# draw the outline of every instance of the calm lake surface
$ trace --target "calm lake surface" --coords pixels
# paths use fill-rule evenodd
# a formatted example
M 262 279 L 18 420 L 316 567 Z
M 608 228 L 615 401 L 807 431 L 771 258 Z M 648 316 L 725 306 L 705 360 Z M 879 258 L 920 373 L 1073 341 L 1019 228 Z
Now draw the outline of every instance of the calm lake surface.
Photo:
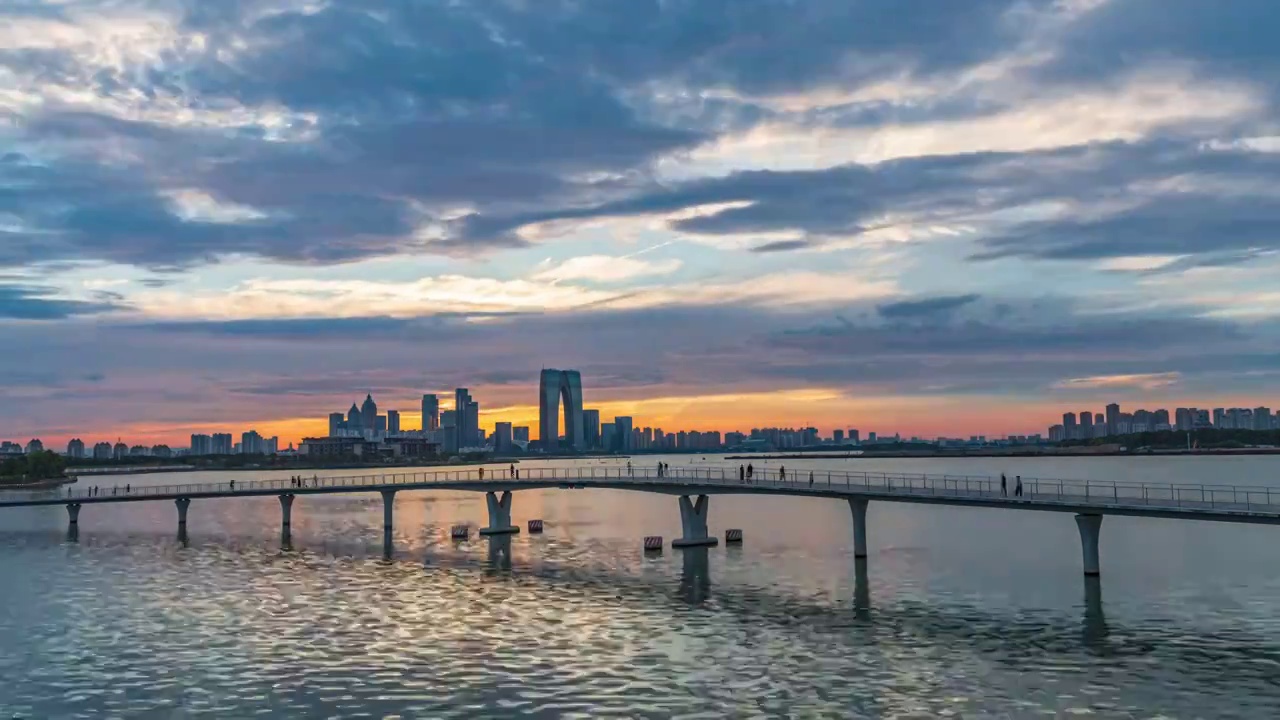
M 512 520 L 544 519 L 546 534 L 452 543 L 449 526 L 488 522 L 482 494 L 404 491 L 397 496 L 394 558 L 382 559 L 382 499 L 374 494 L 299 497 L 293 508 L 293 549 L 280 548 L 280 506 L 274 498 L 193 501 L 187 545 L 178 542 L 172 501 L 83 507 L 78 541 L 68 541 L 63 507 L 0 509 L 0 716 L 30 718 L 153 718 L 804 717 L 979 717 L 1274 718 L 1280 703 L 1280 528 L 1110 517 L 1102 525 L 1102 583 L 1089 585 L 1082 576 L 1079 537 L 1071 514 L 871 503 L 868 563 L 853 562 L 848 504 L 832 499 L 714 496 L 710 508 L 710 529 L 744 528 L 745 545 L 644 556 L 642 535 L 679 536 L 679 514 L 674 497 L 621 491 L 551 490 L 516 493 Z M 782 461 L 789 469 L 1013 475 L 1150 482 L 1280 484 L 1280 457 L 1120 458 Z M 286 473 L 200 473 L 85 479 L 80 483 L 152 485 L 290 476 Z M 728 464 L 713 457 L 670 456 L 671 465 Z M 523 468 L 573 463 L 522 463 Z

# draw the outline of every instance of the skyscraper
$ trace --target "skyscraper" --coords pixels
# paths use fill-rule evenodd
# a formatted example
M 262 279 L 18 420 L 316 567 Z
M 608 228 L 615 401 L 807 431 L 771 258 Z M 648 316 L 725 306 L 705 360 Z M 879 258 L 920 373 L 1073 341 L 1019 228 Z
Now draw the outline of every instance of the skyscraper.
M 584 448 L 589 449 L 596 449 L 600 447 L 600 414 L 598 409 L 583 409 Z
M 424 394 L 421 401 L 422 429 L 427 431 L 439 429 L 439 402 L 438 397 L 434 394 Z
M 850 443 L 856 446 L 860 444 L 860 431 L 857 429 L 849 429 L 847 434 Z
M 365 399 L 361 406 L 360 411 L 363 430 L 375 430 L 377 427 L 377 419 L 378 415 L 376 402 L 372 399 L 371 394 L 367 394 Z
M 530 428 L 527 426 L 517 426 L 513 428 L 513 441 L 521 443 L 528 444 L 530 440 Z
M 625 416 L 616 416 L 614 419 L 615 432 L 618 438 L 617 450 L 624 452 L 630 451 L 634 448 L 633 439 L 633 418 Z
M 388 410 L 386 417 L 388 435 L 398 435 L 400 432 L 400 415 L 399 411 L 393 410 Z
M 1063 414 L 1063 434 L 1065 439 L 1075 439 L 1077 436 L 1077 415 L 1073 412 L 1068 412 Z
M 559 449 L 559 433 L 558 428 L 561 402 L 564 406 L 565 436 L 570 448 L 580 451 L 586 448 L 583 411 L 583 400 L 580 373 L 575 370 L 542 369 L 540 380 L 539 402 L 540 430 L 540 441 L 544 450 L 550 452 Z
M 467 388 L 455 388 L 454 419 L 454 447 L 459 449 L 470 446 L 475 442 L 468 430 L 468 404 L 472 401 Z
M 348 412 L 347 419 L 347 429 L 352 431 L 359 432 L 364 429 L 363 417 L 360 409 L 359 409 L 354 402 Z
M 343 413 L 337 412 L 339 413 L 330 413 L 329 418 L 329 437 L 335 437 L 340 435 L 345 426 L 345 421 Z
M 496 422 L 493 437 L 493 444 L 494 452 L 498 453 L 509 452 L 514 448 L 513 443 L 512 424 L 509 422 Z
M 458 432 L 457 411 L 453 410 L 446 410 L 440 414 L 440 429 L 443 440 L 442 444 L 444 450 L 455 453 L 458 449 Z
M 232 454 L 233 445 L 231 433 L 214 433 L 211 437 L 211 454 L 224 455 L 228 455 Z
M 1081 435 L 1083 438 L 1087 438 L 1091 435 L 1094 422 L 1093 413 L 1089 411 L 1081 411 L 1079 418 L 1079 424 L 1081 428 Z
M 483 435 L 480 429 L 478 420 L 479 410 L 478 402 L 471 400 L 466 405 L 465 420 L 465 424 L 463 436 L 467 443 L 467 446 L 476 447 L 483 446 Z
M 1106 406 L 1106 419 L 1107 435 L 1112 436 L 1117 435 L 1119 430 L 1120 416 L 1120 408 L 1119 404 L 1113 403 Z

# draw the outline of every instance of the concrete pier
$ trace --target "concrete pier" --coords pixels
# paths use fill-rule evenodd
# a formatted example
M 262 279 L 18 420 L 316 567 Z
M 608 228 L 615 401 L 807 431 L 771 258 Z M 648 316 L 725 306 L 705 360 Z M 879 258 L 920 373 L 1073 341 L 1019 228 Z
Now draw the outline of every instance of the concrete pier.
M 282 512 L 282 525 L 281 530 L 282 542 L 287 545 L 291 539 L 291 511 L 293 502 L 296 497 L 292 494 L 282 494 L 277 497 L 280 501 Z
M 384 503 L 383 543 L 384 547 L 384 556 L 390 557 L 393 546 L 393 525 L 395 490 L 382 490 L 381 493 Z
M 191 502 L 189 498 L 183 497 L 175 499 L 175 503 L 178 513 L 178 527 L 180 533 L 185 533 L 187 526 L 187 521 L 188 509 Z
M 718 539 L 708 534 L 707 521 L 709 510 L 709 499 L 707 495 L 698 495 L 696 501 L 692 501 L 688 495 L 679 496 L 679 503 L 682 526 L 682 537 L 672 541 L 672 547 L 678 548 L 689 547 L 712 546 L 718 545 Z
M 81 504 L 73 502 L 66 505 L 69 518 L 69 525 L 74 526 L 78 526 L 78 518 L 81 507 Z
M 486 492 L 486 501 L 489 517 L 489 526 L 479 530 L 481 535 L 497 535 L 518 533 L 520 529 L 511 523 L 511 508 L 513 495 L 512 491 L 502 491 L 500 495 L 496 492 Z
M 174 500 L 178 511 L 178 525 L 177 538 L 185 547 L 188 541 L 187 520 L 187 513 L 191 502 L 189 498 L 185 497 L 180 497 Z
M 1100 527 L 1104 516 L 1096 514 L 1076 514 L 1075 518 L 1081 539 L 1082 547 L 1084 575 L 1089 576 L 1100 576 L 1099 543 Z
M 867 544 L 866 516 L 869 501 L 864 498 L 849 498 L 849 503 L 853 520 L 854 552 L 855 559 L 864 559 L 868 557 Z

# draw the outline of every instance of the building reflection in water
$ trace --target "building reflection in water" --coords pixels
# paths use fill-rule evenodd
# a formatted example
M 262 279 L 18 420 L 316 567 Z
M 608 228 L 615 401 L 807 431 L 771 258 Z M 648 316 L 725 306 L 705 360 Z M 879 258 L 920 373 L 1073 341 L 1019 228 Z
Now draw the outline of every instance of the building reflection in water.
M 710 597 L 709 549 L 705 547 L 681 549 L 682 561 L 682 570 L 679 591 L 679 597 L 685 602 L 695 605 L 702 604 Z

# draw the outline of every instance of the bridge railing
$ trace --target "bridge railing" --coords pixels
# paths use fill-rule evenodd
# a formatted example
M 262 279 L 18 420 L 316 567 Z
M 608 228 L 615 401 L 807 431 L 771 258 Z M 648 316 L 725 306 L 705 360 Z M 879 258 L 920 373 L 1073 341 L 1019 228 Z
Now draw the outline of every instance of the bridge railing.
M 632 464 L 560 468 L 496 467 L 324 477 L 318 476 L 262 480 L 134 486 L 117 480 L 110 487 L 83 482 L 66 490 L 66 500 L 125 495 L 131 497 L 231 494 L 329 488 L 376 489 L 399 486 L 463 484 L 485 482 L 523 483 L 572 482 L 576 480 L 609 480 L 639 484 L 686 484 L 692 486 L 764 486 L 787 489 L 932 496 L 964 499 L 1003 498 L 1020 499 L 1016 494 L 1017 477 L 1007 477 L 1003 491 L 999 476 L 954 475 L 765 469 L 754 470 L 750 479 L 742 476 L 738 467 L 714 466 L 672 467 L 659 474 L 657 466 L 643 467 Z M 1022 477 L 1022 500 L 1104 506 L 1121 504 L 1176 508 L 1215 508 L 1280 512 L 1280 487 L 1161 483 L 1145 483 Z M 30 493 L 34 497 L 50 497 L 50 491 Z

